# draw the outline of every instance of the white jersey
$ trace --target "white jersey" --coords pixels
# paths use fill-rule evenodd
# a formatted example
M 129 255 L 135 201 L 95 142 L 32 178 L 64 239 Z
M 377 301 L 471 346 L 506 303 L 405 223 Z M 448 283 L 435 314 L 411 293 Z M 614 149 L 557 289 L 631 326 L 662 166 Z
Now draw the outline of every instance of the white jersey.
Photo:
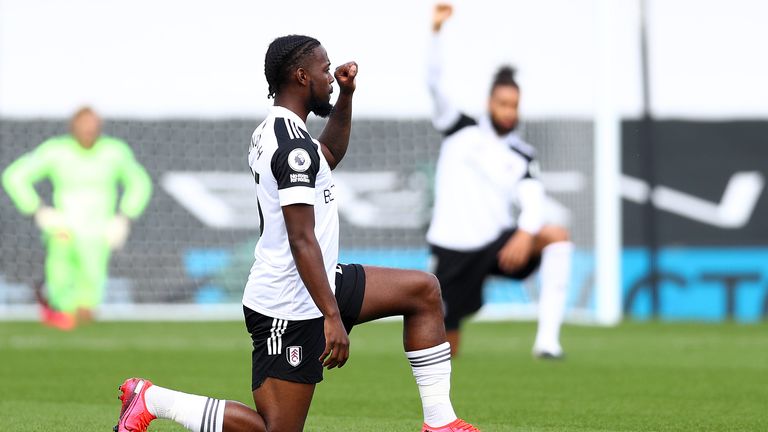
M 256 193 L 262 232 L 254 252 L 255 259 L 244 291 L 243 304 L 254 311 L 270 317 L 287 320 L 305 320 L 322 316 L 300 276 L 291 252 L 281 206 L 296 204 L 314 205 L 315 223 L 315 232 L 323 257 L 324 264 L 330 286 L 335 290 L 335 270 L 338 259 L 338 241 L 339 227 L 337 205 L 334 198 L 334 184 L 330 168 L 317 141 L 310 136 L 304 123 L 295 113 L 283 107 L 273 106 L 269 115 L 254 131 L 248 157 L 250 167 L 256 182 Z
M 542 184 L 535 178 L 536 170 L 533 147 L 522 141 L 515 132 L 499 137 L 487 116 L 481 118 L 479 122 L 463 114 L 452 105 L 447 93 L 442 87 L 442 70 L 437 35 L 429 57 L 429 84 L 435 107 L 433 123 L 446 137 L 443 141 L 437 165 L 435 185 L 435 201 L 432 219 L 427 235 L 428 242 L 433 245 L 457 251 L 469 251 L 481 248 L 496 240 L 504 230 L 517 227 L 533 234 L 537 233 L 543 224 L 542 212 L 544 193 Z M 516 208 L 519 212 L 516 218 Z

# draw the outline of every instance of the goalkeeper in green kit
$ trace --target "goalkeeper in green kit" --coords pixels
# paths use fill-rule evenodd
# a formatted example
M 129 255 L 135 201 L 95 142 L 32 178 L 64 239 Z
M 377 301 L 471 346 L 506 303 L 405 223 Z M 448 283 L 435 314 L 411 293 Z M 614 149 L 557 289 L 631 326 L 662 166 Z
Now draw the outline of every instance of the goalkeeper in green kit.
M 101 119 L 91 108 L 82 108 L 71 118 L 70 134 L 50 138 L 32 151 L 22 156 L 4 170 L 1 183 L 20 212 L 33 217 L 42 234 L 47 250 L 45 265 L 45 284 L 47 288 L 47 299 L 42 312 L 44 323 L 63 329 L 73 329 L 78 320 L 88 321 L 103 299 L 111 251 L 122 247 L 129 233 L 130 221 L 140 216 L 147 204 L 152 190 L 151 180 L 142 166 L 134 159 L 132 151 L 125 142 L 101 134 Z M 35 182 L 49 179 L 53 186 L 52 205 L 45 204 L 34 189 Z M 123 186 L 123 194 L 118 204 L 118 184 Z

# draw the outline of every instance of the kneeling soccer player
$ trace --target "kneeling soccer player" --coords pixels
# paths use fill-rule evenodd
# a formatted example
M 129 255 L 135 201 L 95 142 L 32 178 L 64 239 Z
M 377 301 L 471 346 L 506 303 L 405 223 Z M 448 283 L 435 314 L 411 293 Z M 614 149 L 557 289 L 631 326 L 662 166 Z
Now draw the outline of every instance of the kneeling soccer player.
M 146 379 L 130 378 L 120 386 L 122 407 L 116 431 L 144 431 L 154 418 L 172 419 L 193 431 L 302 431 L 315 387 L 322 379 L 323 368 L 343 367 L 349 356 L 348 333 L 354 325 L 389 316 L 404 316 L 404 346 L 420 392 L 424 415 L 423 431 L 478 431 L 475 427 L 456 417 L 449 397 L 451 369 L 449 345 L 446 341 L 439 283 L 433 275 L 423 272 L 338 264 L 338 215 L 331 172 L 345 155 L 350 137 L 352 101 L 358 67 L 353 61 L 338 67 L 332 75 L 326 50 L 312 37 L 292 35 L 275 39 L 267 49 L 264 71 L 275 103 L 267 119 L 253 132 L 248 161 L 255 179 L 262 233 L 255 250 L 255 258 L 243 298 L 246 325 L 253 341 L 252 388 L 256 411 L 240 403 L 187 394 L 156 386 Z M 322 117 L 331 116 L 318 141 L 311 137 L 304 122 L 310 112 Z M 330 102 L 334 79 L 338 81 L 340 92 L 335 108 Z

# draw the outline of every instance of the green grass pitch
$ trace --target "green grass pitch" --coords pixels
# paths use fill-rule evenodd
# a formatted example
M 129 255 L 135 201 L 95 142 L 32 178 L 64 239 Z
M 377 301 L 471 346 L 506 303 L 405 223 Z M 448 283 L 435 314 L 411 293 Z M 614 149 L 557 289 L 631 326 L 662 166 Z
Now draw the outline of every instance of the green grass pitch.
M 487 431 L 768 431 L 768 325 L 627 323 L 616 328 L 564 327 L 563 338 L 569 358 L 561 362 L 536 361 L 529 355 L 535 327 L 532 323 L 472 323 L 466 328 L 462 355 L 454 361 L 452 395 L 457 413 Z M 126 376 L 144 376 L 161 385 L 221 398 L 236 399 L 250 404 L 250 341 L 242 323 L 99 323 L 64 334 L 33 323 L 0 323 L 0 431 L 110 431 L 118 414 L 117 387 Z M 325 382 L 319 384 L 305 429 L 309 431 L 420 431 L 421 413 L 417 390 L 401 347 L 401 323 L 393 322 L 358 326 L 352 334 L 352 355 L 344 369 L 326 372 Z M 154 421 L 149 431 L 181 431 L 180 427 L 167 421 Z

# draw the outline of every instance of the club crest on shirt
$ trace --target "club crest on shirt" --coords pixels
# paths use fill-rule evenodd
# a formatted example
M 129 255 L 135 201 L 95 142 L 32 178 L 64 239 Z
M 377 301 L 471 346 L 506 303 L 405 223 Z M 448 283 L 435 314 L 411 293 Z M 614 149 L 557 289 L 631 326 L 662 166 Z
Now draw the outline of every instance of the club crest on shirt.
M 291 346 L 286 348 L 286 357 L 289 364 L 294 367 L 298 366 L 301 362 L 302 358 L 302 346 Z
M 288 163 L 291 169 L 297 172 L 304 172 L 311 166 L 311 161 L 308 152 L 305 150 L 300 148 L 296 148 L 289 153 L 288 158 Z

